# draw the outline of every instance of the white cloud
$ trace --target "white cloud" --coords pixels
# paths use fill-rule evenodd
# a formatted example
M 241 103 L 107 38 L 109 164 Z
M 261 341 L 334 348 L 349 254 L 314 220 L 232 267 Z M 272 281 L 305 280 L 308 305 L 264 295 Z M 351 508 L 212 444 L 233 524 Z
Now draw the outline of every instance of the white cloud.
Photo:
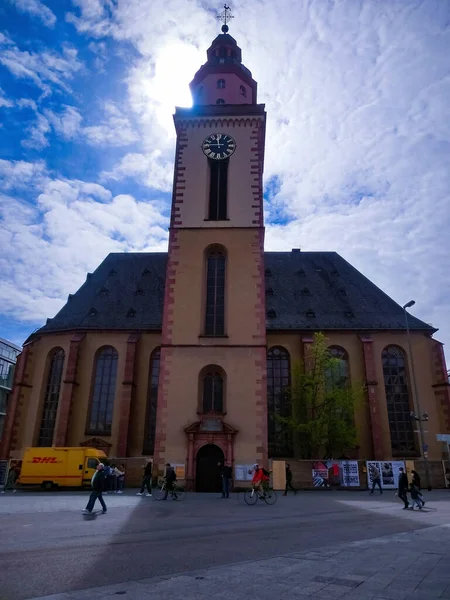
M 64 110 L 60 113 L 56 113 L 51 110 L 45 110 L 45 115 L 57 134 L 61 135 L 64 139 L 73 139 L 79 132 L 81 127 L 81 123 L 83 119 L 79 111 L 74 106 L 63 106 Z
M 10 161 L 0 159 L 0 189 L 6 191 L 15 188 L 31 187 L 34 185 L 40 186 L 47 175 L 46 165 L 43 161 L 39 161 L 31 163 L 24 161 Z
M 173 175 L 173 166 L 172 161 L 165 160 L 160 150 L 155 150 L 149 154 L 131 153 L 126 154 L 111 171 L 105 171 L 101 173 L 101 181 L 114 180 L 120 180 L 129 177 L 137 180 L 149 187 L 167 192 L 171 190 Z
M 40 178 L 36 188 L 36 204 L 32 205 L 16 196 L 0 196 L 0 216 L 2 223 L 0 234 L 0 244 L 3 250 L 0 260 L 0 269 L 4 283 L 0 288 L 0 302 L 4 313 L 26 322 L 43 321 L 46 317 L 54 315 L 64 303 L 68 294 L 75 292 L 85 279 L 87 271 L 93 271 L 109 252 L 164 250 L 167 246 L 167 218 L 160 214 L 157 202 L 141 202 L 128 195 L 112 196 L 109 190 L 98 184 L 74 180 L 48 178 Z M 10 180 L 15 174 L 26 173 L 29 183 L 33 172 L 42 175 L 42 164 L 38 165 L 0 161 L 0 174 L 5 173 Z
M 56 16 L 44 3 L 39 0 L 10 0 L 17 8 L 20 12 L 27 13 L 33 17 L 38 17 L 45 26 L 53 28 L 56 22 Z
M 76 49 L 68 46 L 64 47 L 62 53 L 46 50 L 41 52 L 23 51 L 9 38 L 4 35 L 0 34 L 0 61 L 15 77 L 32 81 L 38 87 L 47 95 L 52 94 L 52 86 L 56 86 L 65 91 L 70 91 L 69 81 L 83 69 L 83 65 L 78 59 Z
M 43 148 L 48 145 L 47 135 L 53 129 L 56 134 L 67 140 L 84 141 L 90 145 L 97 146 L 113 146 L 117 147 L 130 145 L 139 139 L 128 118 L 121 112 L 117 106 L 110 102 L 106 102 L 103 107 L 105 116 L 99 125 L 83 126 L 83 117 L 76 107 L 65 105 L 60 113 L 49 109 L 44 109 L 43 114 L 36 112 L 36 122 L 29 128 L 29 137 L 21 143 L 26 147 L 33 148 Z
M 1 87 L 0 88 L 0 108 L 9 108 L 13 106 L 14 106 L 14 104 L 10 99 L 6 97 Z
M 99 145 L 122 146 L 131 144 L 137 141 L 139 137 L 130 122 L 129 118 L 122 113 L 117 106 L 110 102 L 106 102 L 104 107 L 106 116 L 103 122 L 99 125 L 88 126 L 83 128 L 83 134 L 91 145 Z

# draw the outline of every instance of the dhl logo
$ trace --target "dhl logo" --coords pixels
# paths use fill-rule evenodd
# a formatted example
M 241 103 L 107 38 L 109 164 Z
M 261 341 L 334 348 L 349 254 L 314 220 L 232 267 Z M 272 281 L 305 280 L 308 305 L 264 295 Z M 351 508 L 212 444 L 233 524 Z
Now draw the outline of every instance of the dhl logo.
M 45 464 L 52 463 L 56 463 L 58 462 L 56 457 L 32 457 L 32 463 L 47 463 Z

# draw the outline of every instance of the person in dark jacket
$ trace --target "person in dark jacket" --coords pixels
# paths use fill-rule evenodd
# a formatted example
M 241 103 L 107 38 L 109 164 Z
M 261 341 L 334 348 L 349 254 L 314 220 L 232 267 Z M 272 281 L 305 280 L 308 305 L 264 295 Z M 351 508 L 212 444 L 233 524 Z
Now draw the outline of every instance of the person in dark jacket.
M 415 503 L 421 508 L 425 505 L 421 491 L 421 480 L 419 474 L 414 470 L 411 471 L 412 476 L 411 485 L 410 487 L 412 499 L 416 501 Z M 413 505 L 414 507 L 414 502 Z
M 409 487 L 408 480 L 407 476 L 402 467 L 399 470 L 398 492 L 398 496 L 404 503 L 404 509 L 409 509 L 409 503 L 407 495 L 408 487 Z
M 102 507 L 103 514 L 107 513 L 107 507 L 105 503 L 102 495 L 104 488 L 106 475 L 105 475 L 103 463 L 99 463 L 93 477 L 91 482 L 92 490 L 88 503 L 86 507 L 82 512 L 85 513 L 92 513 L 95 503 L 98 498 Z
M 145 495 L 149 497 L 152 496 L 151 484 L 152 474 L 152 463 L 149 459 L 144 467 L 144 471 L 143 478 L 141 488 L 137 495 L 142 496 L 144 493 L 145 488 L 147 488 L 147 492 Z
M 292 472 L 289 463 L 286 463 L 285 467 L 286 481 L 285 486 L 285 490 L 283 496 L 287 496 L 288 489 L 290 489 L 294 492 L 295 496 L 297 492 L 295 488 L 293 487 L 292 482 Z
M 232 469 L 229 462 L 224 463 L 226 464 L 218 463 L 218 464 L 222 481 L 222 498 L 229 498 L 229 494 L 230 484 L 232 477 Z
M 166 471 L 165 475 L 166 485 L 165 495 L 163 499 L 166 500 L 169 492 L 173 492 L 175 482 L 177 478 L 176 476 L 175 469 L 168 462 L 166 465 Z M 173 499 L 177 499 L 176 495 L 175 493 L 171 494 Z
M 379 470 L 377 466 L 373 464 L 371 471 L 372 484 L 372 488 L 370 493 L 373 494 L 375 490 L 375 487 L 378 486 L 381 495 L 383 492 L 381 484 L 381 475 Z

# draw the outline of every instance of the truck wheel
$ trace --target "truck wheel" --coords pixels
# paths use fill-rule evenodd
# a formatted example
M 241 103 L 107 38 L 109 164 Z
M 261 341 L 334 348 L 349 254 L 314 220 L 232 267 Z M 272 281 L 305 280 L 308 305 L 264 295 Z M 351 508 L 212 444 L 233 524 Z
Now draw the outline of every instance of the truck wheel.
M 52 490 L 53 486 L 53 482 L 49 481 L 44 481 L 43 483 L 42 481 L 41 487 L 43 490 L 47 490 L 48 491 Z

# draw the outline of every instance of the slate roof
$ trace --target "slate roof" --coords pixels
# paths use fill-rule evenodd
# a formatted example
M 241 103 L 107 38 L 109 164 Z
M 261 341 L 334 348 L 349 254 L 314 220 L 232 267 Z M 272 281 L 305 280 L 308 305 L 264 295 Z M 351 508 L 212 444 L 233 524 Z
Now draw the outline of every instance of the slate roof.
M 265 252 L 265 269 L 267 330 L 405 330 L 403 309 L 370 281 L 335 252 Z M 161 330 L 167 253 L 110 253 L 93 274 L 88 274 L 85 282 L 53 319 L 48 319 L 47 324 L 35 333 L 38 334 L 69 330 L 139 330 L 156 331 Z M 410 329 L 433 333 L 436 329 L 414 317 L 409 316 Z

